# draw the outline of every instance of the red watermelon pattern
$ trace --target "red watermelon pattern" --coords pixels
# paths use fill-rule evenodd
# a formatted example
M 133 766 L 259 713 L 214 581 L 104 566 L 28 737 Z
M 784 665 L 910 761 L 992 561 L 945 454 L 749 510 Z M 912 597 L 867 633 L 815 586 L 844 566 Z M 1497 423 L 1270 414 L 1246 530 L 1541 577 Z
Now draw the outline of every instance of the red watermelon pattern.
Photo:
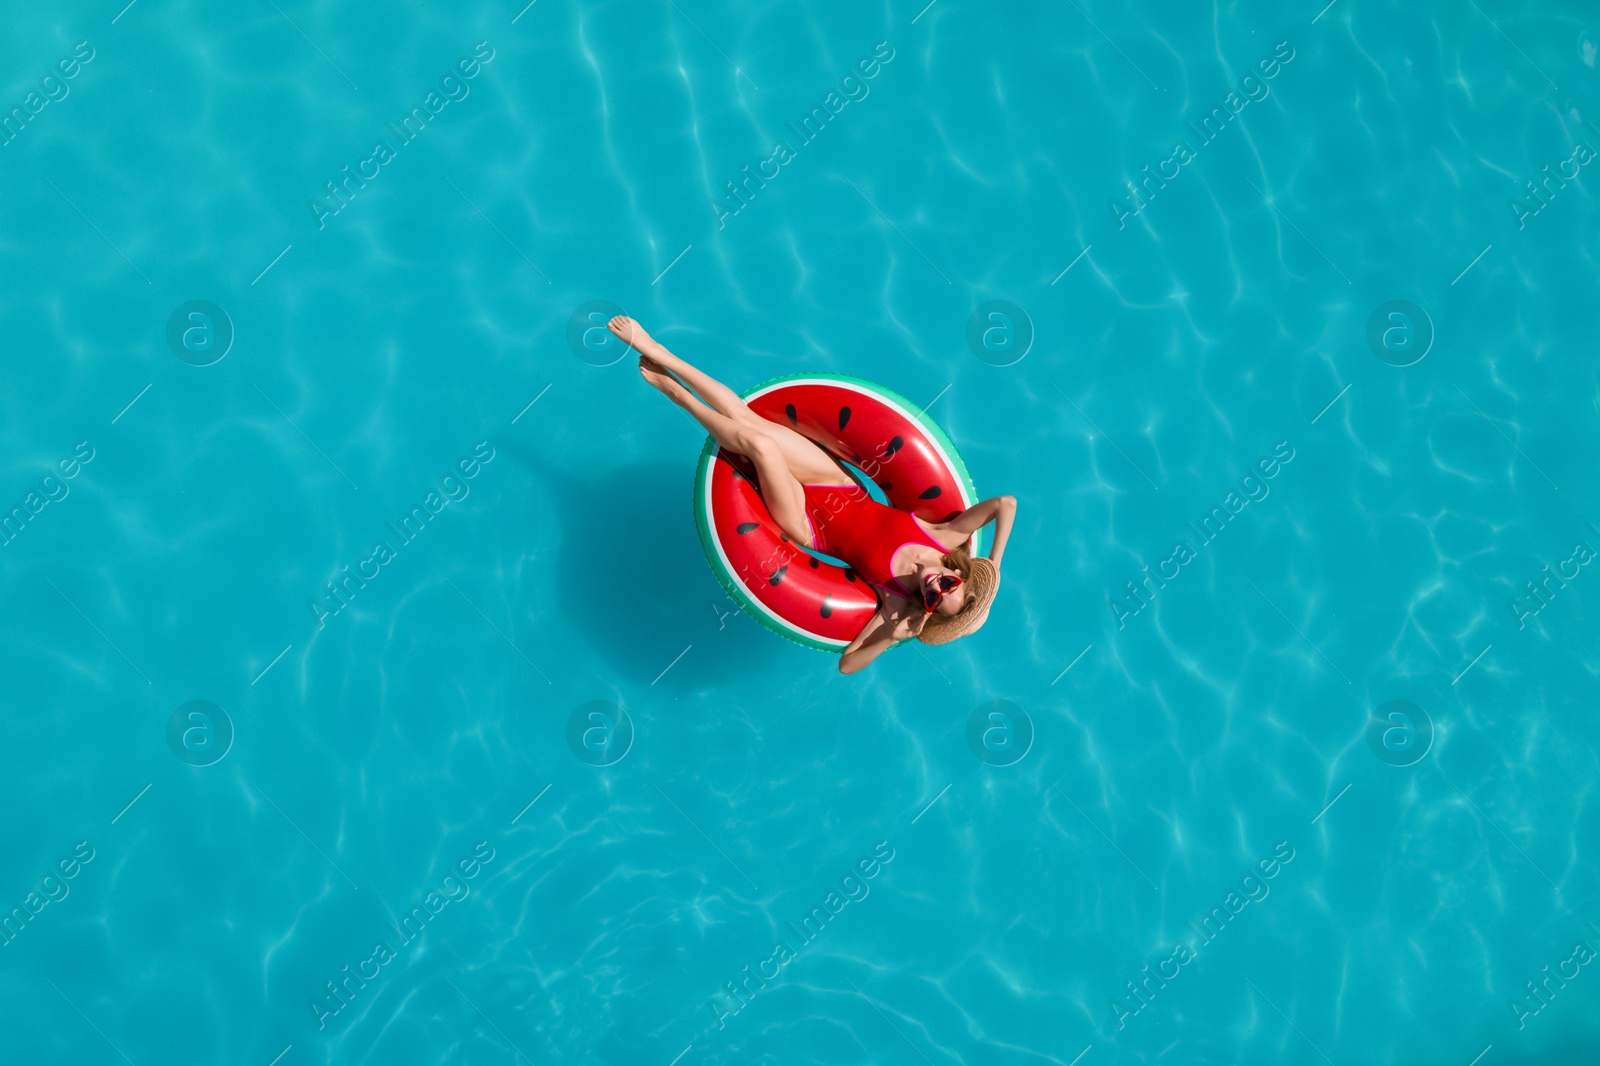
M 875 595 L 850 569 L 820 561 L 799 548 L 778 528 L 761 498 L 753 465 L 745 458 L 718 448 L 699 480 L 702 533 L 711 562 L 726 585 L 730 576 L 763 616 L 757 619 L 787 636 L 814 647 L 841 649 L 859 633 L 876 610 Z M 859 468 L 876 482 L 892 505 L 933 522 L 948 521 L 976 501 L 963 467 L 947 440 L 936 439 L 907 402 L 882 387 L 848 378 L 808 377 L 774 383 L 748 395 L 745 402 L 762 418 L 790 426 L 834 455 Z

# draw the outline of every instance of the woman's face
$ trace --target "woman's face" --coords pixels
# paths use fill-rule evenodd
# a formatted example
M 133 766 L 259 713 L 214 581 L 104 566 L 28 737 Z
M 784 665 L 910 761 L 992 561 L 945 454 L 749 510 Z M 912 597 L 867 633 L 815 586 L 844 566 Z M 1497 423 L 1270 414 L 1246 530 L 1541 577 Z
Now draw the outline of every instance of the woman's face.
M 918 573 L 925 605 L 930 597 L 937 596 L 941 590 L 941 580 L 947 578 L 961 579 L 960 572 L 946 567 L 940 564 L 933 564 L 925 567 Z M 935 613 L 948 616 L 957 614 L 965 604 L 967 588 L 964 582 L 954 588 L 944 592 L 935 609 Z

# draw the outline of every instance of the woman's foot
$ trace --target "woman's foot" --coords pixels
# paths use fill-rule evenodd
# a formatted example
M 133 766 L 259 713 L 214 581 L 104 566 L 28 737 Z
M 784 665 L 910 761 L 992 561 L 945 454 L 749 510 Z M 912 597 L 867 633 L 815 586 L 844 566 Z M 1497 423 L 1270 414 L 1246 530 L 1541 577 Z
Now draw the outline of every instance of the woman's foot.
M 631 347 L 642 353 L 657 347 L 653 339 L 642 326 L 630 317 L 623 315 L 616 315 L 608 323 L 608 327 L 612 333 Z
M 641 355 L 639 359 L 639 368 L 641 376 L 651 385 L 678 403 L 677 393 L 685 391 L 681 385 L 654 360 L 647 356 Z
M 653 369 L 662 372 L 695 372 L 693 368 L 655 341 L 638 322 L 627 316 L 619 315 L 612 318 L 608 324 L 609 329 L 653 364 Z

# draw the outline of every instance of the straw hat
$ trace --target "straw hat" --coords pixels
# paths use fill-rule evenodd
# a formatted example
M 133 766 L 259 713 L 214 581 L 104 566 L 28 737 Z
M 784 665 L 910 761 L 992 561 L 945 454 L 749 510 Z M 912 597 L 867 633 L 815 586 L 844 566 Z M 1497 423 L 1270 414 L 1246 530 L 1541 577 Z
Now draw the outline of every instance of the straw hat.
M 998 569 L 989 558 L 974 557 L 965 582 L 966 596 L 963 608 L 955 615 L 931 614 L 918 635 L 919 641 L 929 644 L 944 644 L 974 632 L 984 624 L 998 588 L 1000 578 Z

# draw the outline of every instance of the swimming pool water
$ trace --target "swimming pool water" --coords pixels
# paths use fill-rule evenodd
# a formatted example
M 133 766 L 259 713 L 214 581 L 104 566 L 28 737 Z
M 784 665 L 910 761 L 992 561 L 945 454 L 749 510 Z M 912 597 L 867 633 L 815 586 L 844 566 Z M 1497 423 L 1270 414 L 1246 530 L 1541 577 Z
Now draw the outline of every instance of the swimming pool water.
M 1594 1061 L 1600 1041 L 1596 821 L 1600 401 L 1594 365 L 1600 19 L 1580 3 L 927 4 L 506 3 L 458 5 L 116 3 L 17 7 L 5 36 L 3 461 L 5 594 L 0 1062 L 461 1063 L 1531 1064 Z M 699 551 L 689 493 L 702 433 L 584 325 L 600 300 L 738 389 L 797 371 L 856 373 L 909 396 L 950 432 L 982 493 L 1020 500 L 998 605 L 981 633 L 946 647 L 904 646 L 853 677 L 734 611 Z

